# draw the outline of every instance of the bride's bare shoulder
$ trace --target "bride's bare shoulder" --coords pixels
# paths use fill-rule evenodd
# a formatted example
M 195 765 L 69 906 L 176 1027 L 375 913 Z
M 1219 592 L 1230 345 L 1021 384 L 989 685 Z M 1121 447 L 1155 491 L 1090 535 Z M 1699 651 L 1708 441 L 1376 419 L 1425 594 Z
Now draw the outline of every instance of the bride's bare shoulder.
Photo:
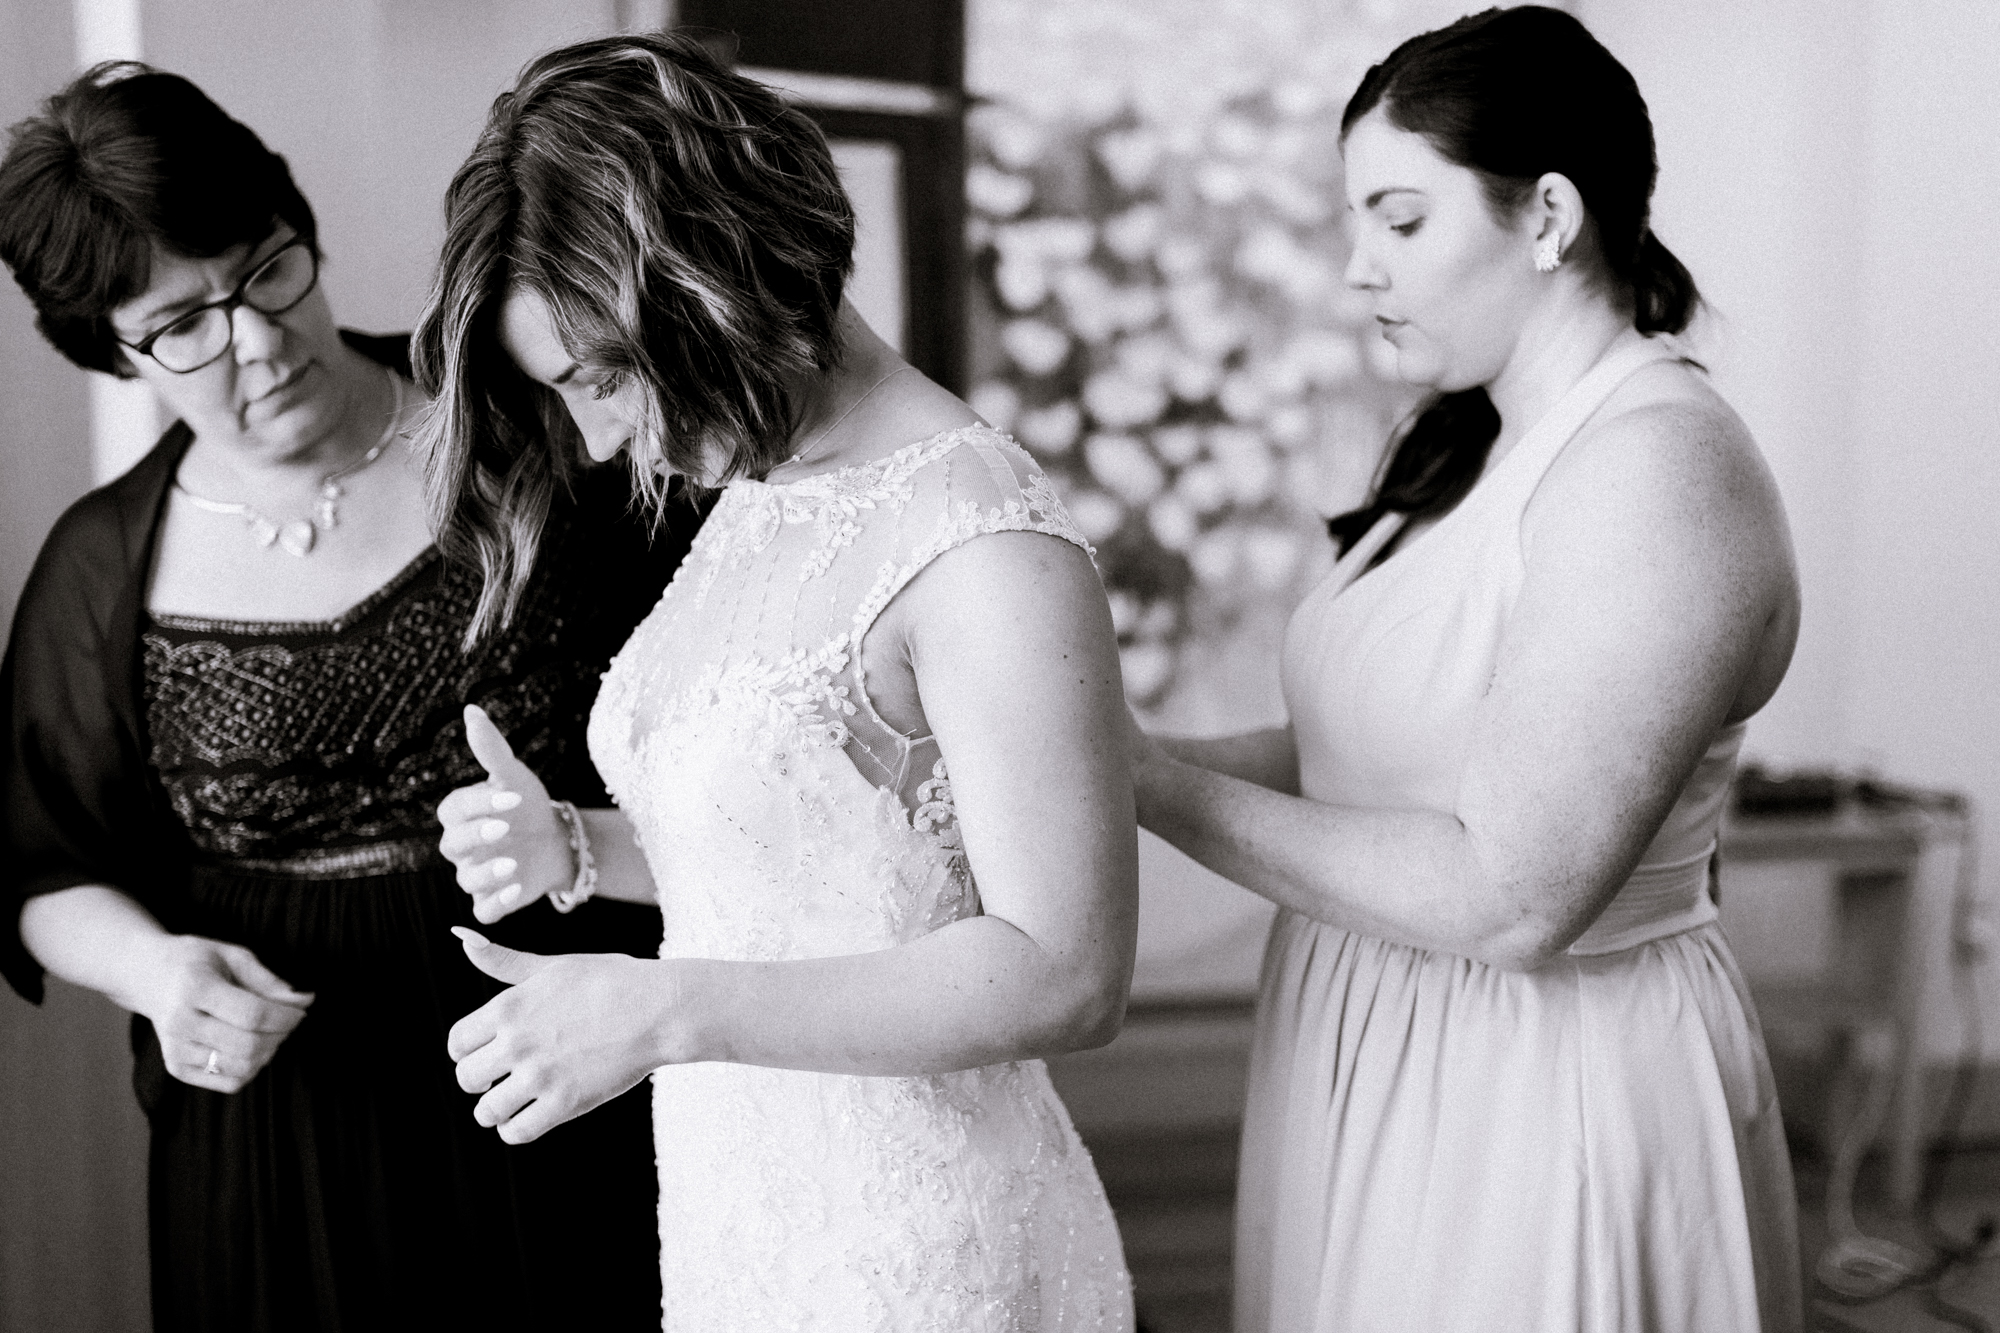
M 955 395 L 920 373 L 905 373 L 885 384 L 880 423 L 876 428 L 881 437 L 923 440 L 978 423 L 979 419 L 970 407 Z

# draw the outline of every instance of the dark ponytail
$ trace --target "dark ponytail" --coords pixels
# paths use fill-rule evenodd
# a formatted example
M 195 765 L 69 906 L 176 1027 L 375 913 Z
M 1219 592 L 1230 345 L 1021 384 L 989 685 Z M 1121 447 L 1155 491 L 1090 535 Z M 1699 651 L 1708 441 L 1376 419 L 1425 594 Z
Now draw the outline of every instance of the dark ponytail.
M 1642 333 L 1678 333 L 1686 327 L 1701 300 L 1690 271 L 1651 233 L 1648 214 L 1658 167 L 1650 115 L 1630 73 L 1572 15 L 1537 5 L 1485 11 L 1405 42 L 1365 75 L 1342 115 L 1342 134 L 1379 105 L 1396 128 L 1422 134 L 1443 159 L 1477 173 L 1494 216 L 1510 222 L 1544 173 L 1561 173 L 1577 187 L 1594 228 L 1597 256 L 1580 249 L 1574 262 L 1601 262 L 1609 287 L 1632 300 L 1633 326 Z M 1477 481 L 1502 422 L 1482 387 L 1443 395 L 1426 409 L 1397 443 L 1366 506 L 1331 519 L 1329 529 L 1344 554 L 1383 514 L 1404 512 L 1415 520 L 1440 514 L 1457 504 Z
M 1701 299 L 1692 275 L 1648 227 L 1642 236 L 1628 276 L 1634 298 L 1634 326 L 1641 333 L 1678 333 L 1685 329 Z
M 1403 512 L 1417 520 L 1447 511 L 1465 497 L 1480 474 L 1502 421 L 1483 387 L 1442 395 L 1416 418 L 1389 457 L 1369 505 L 1330 519 L 1327 528 L 1343 555 L 1386 513 Z

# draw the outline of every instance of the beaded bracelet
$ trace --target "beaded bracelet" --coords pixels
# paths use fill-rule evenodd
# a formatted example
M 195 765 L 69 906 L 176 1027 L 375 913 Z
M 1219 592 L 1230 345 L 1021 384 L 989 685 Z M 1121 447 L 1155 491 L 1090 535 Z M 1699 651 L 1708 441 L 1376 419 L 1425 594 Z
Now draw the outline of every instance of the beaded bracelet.
M 563 825 L 577 870 L 573 883 L 566 888 L 548 893 L 549 904 L 559 913 L 568 913 L 593 895 L 597 881 L 597 871 L 584 822 L 574 803 L 560 800 L 551 800 L 552 810 Z

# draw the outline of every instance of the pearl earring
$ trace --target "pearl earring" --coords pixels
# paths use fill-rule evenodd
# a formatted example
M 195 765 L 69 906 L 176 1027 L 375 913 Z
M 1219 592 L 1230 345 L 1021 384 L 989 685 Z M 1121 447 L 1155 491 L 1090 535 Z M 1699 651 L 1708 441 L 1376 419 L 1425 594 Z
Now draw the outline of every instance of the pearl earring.
M 1545 235 L 1539 240 L 1534 252 L 1534 263 L 1537 270 L 1543 273 L 1550 273 L 1556 271 L 1562 261 L 1561 244 L 1559 234 L 1552 232 Z

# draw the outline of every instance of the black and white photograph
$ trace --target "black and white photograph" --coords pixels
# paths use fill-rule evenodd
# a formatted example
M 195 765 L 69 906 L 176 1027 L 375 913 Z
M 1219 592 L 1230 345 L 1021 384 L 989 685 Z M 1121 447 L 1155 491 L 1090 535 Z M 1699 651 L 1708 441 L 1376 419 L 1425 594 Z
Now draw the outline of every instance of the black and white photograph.
M 2000 4 L 1982 0 L 504 0 L 7 0 L 0 13 L 0 1255 L 0 1333 L 638 1333 L 2000 1333 Z

